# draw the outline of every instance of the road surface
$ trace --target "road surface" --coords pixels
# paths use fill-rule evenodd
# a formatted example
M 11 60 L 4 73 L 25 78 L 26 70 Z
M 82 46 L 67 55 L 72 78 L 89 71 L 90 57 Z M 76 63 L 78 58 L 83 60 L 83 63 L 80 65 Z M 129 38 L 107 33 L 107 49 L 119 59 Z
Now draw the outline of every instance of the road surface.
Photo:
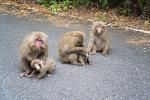
M 64 31 L 65 32 L 75 30 L 82 31 L 86 33 L 86 37 L 85 44 L 88 44 L 89 35 L 91 23 L 82 23 L 82 22 L 70 25 L 69 27 L 61 27 L 53 24 L 47 21 L 38 21 L 30 18 L 24 17 L 17 17 L 3 13 L 0 13 L 0 100 L 150 100 L 150 46 L 136 45 L 126 43 L 127 38 L 136 37 L 136 34 L 113 28 L 108 28 L 109 34 L 110 32 L 111 50 L 112 54 L 107 57 L 105 57 L 100 54 L 96 54 L 95 56 L 91 56 L 92 65 L 87 65 L 83 67 L 79 66 L 65 64 L 61 64 L 58 58 L 57 47 L 58 41 Z M 49 53 L 52 58 L 56 60 L 57 66 L 56 73 L 50 76 L 48 76 L 38 81 L 33 78 L 22 78 L 19 76 L 20 70 L 18 54 L 18 47 L 26 34 L 35 31 L 41 31 L 46 33 L 49 37 Z

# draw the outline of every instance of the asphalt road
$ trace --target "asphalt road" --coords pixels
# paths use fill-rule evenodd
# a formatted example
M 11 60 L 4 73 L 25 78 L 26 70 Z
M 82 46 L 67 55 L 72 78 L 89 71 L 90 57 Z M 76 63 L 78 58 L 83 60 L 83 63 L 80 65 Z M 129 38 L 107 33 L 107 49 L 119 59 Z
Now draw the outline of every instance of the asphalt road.
M 94 55 L 96 56 L 91 56 L 92 65 L 87 65 L 83 67 L 79 66 L 65 64 L 61 64 L 58 58 L 57 48 L 57 44 L 59 39 L 63 32 L 74 30 L 78 30 L 82 31 L 86 33 L 86 37 L 85 44 L 87 44 L 89 37 L 89 29 L 91 25 L 90 23 L 81 23 L 73 24 L 68 28 L 63 27 L 59 27 L 53 24 L 46 21 L 41 22 L 39 21 L 35 21 L 29 18 L 21 17 L 17 17 L 10 15 L 0 13 L 0 100 L 150 100 L 150 47 L 146 46 L 128 44 L 124 41 L 128 38 L 136 35 L 122 30 L 117 30 L 113 28 L 108 28 L 111 38 L 111 50 L 112 54 L 107 57 L 105 57 L 100 54 Z M 21 71 L 20 70 L 18 56 L 18 48 L 24 36 L 28 33 L 35 31 L 42 31 L 49 35 L 49 51 L 50 57 L 52 57 L 56 60 L 57 66 L 56 73 L 51 76 L 48 76 L 41 80 L 37 81 L 33 78 L 22 78 L 18 75 Z

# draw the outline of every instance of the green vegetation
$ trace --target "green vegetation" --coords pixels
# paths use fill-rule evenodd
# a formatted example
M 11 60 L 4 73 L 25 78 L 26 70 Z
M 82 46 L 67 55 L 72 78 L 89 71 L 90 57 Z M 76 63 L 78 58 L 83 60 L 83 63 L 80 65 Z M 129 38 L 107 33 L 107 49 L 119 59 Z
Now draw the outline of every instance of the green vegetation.
M 146 4 L 146 0 L 35 0 L 37 1 L 44 6 L 48 8 L 49 8 L 52 13 L 57 13 L 57 12 L 66 10 L 76 7 L 80 6 L 91 7 L 96 7 L 100 9 L 106 9 L 104 10 L 114 9 L 115 12 L 119 14 L 128 16 L 132 15 L 134 16 L 138 16 L 142 14 L 145 6 Z

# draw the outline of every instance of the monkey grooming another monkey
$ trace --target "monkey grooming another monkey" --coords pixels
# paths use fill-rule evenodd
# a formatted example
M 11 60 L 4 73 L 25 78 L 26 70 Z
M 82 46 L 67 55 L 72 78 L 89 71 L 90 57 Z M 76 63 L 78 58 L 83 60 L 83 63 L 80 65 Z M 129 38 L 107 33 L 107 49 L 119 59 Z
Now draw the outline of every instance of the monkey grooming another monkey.
M 32 71 L 31 77 L 35 76 L 37 79 L 41 79 L 42 78 L 48 73 L 53 74 L 56 68 L 56 66 L 55 61 L 51 58 L 47 57 L 46 61 L 44 61 L 40 59 L 33 59 L 31 63 L 31 67 L 33 68 L 33 73 Z
M 23 72 L 21 75 L 22 76 L 28 77 L 32 73 L 33 69 L 31 66 L 31 62 L 33 59 L 37 59 L 46 60 L 46 59 L 48 56 L 48 37 L 45 33 L 41 32 L 34 32 L 29 34 L 23 39 L 21 46 L 20 44 L 20 46 L 19 50 L 20 56 L 20 60 L 21 68 Z
M 83 44 L 84 38 L 84 33 L 80 31 L 72 31 L 70 32 L 64 33 L 64 34 L 61 38 L 58 45 L 58 51 L 60 59 L 60 60 L 62 63 L 66 63 L 78 65 L 82 66 L 86 64 L 86 63 L 90 63 L 88 56 L 87 56 L 85 51 L 86 51 Z
M 107 52 L 109 47 L 109 35 L 106 31 L 106 29 L 103 22 L 99 21 L 98 22 L 94 22 L 92 26 L 92 29 L 90 34 L 90 38 L 88 46 L 87 51 L 88 52 L 91 54 L 95 55 L 97 51 L 98 52 L 102 52 L 103 55 L 106 55 Z

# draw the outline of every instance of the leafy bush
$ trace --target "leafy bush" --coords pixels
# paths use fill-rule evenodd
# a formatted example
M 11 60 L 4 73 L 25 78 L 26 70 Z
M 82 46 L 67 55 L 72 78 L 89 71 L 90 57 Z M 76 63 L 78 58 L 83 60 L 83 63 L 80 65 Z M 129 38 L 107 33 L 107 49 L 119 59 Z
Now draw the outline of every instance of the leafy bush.
M 115 12 L 121 15 L 123 15 L 127 16 L 131 15 L 131 9 L 127 8 L 117 8 L 116 10 L 115 8 Z
M 145 5 L 145 0 L 138 0 L 138 3 L 141 9 L 143 9 Z
M 67 10 L 71 8 L 81 6 L 85 6 L 87 7 L 95 5 L 99 7 L 100 8 L 105 9 L 118 8 L 115 11 L 120 14 L 123 15 L 130 15 L 134 13 L 135 11 L 135 13 L 139 13 L 140 11 L 141 14 L 141 9 L 142 11 L 145 5 L 145 0 L 36 0 L 45 7 L 48 7 L 52 13 L 58 13 L 56 12 Z M 137 11 L 139 10 L 139 12 Z
M 77 2 L 81 5 L 87 6 L 91 5 L 92 1 L 93 0 L 80 0 Z
M 70 0 L 37 0 L 37 2 L 38 2 L 44 6 L 45 7 L 49 8 L 52 13 L 56 13 L 63 10 L 63 11 L 66 10 L 67 10 L 73 7 L 72 4 L 74 3 Z

